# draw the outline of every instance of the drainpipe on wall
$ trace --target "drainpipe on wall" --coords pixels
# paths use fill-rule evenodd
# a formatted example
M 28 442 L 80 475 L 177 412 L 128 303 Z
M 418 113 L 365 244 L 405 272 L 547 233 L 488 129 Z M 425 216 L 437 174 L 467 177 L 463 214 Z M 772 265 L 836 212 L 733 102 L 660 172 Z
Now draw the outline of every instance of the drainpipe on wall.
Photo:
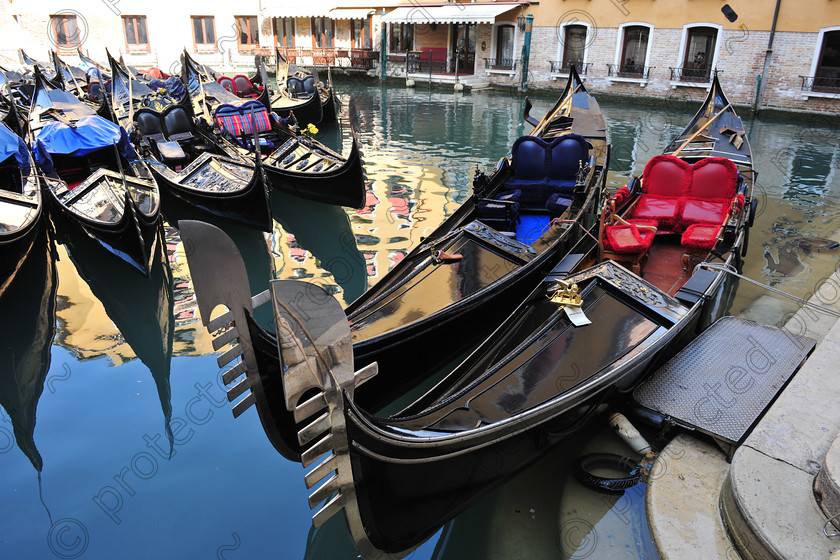
M 773 49 L 773 45 L 781 0 L 776 0 L 776 2 L 767 49 L 765 54 L 765 58 L 763 72 L 758 78 L 759 81 L 755 101 L 753 107 L 753 116 L 759 112 L 763 96 L 767 83 Z
M 521 66 L 521 74 L 520 91 L 524 93 L 527 90 L 528 67 L 530 52 L 530 47 L 532 24 L 534 16 L 531 14 L 526 14 L 525 33 L 522 51 Z
M 380 61 L 381 75 L 380 77 L 382 82 L 386 82 L 386 46 L 387 42 L 386 31 L 386 24 L 380 20 Z M 382 8 L 381 15 L 384 17 L 386 9 Z

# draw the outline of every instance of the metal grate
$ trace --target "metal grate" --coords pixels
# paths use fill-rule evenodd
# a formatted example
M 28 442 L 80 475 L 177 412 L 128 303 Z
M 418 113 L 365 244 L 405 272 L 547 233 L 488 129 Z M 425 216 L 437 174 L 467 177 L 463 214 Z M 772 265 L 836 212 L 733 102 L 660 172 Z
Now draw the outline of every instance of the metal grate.
M 732 444 L 739 442 L 812 350 L 816 343 L 813 339 L 791 333 L 782 329 L 732 317 L 724 317 L 712 325 L 635 390 L 634 397 L 640 405 L 669 416 L 700 431 L 722 439 Z

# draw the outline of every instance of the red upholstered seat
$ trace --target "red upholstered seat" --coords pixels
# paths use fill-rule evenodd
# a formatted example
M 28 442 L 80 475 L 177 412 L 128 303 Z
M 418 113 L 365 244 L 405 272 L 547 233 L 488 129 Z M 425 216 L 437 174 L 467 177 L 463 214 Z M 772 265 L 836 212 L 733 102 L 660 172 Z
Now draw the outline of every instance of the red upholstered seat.
M 716 243 L 718 233 L 721 228 L 721 224 L 693 224 L 688 227 L 681 237 L 681 243 L 686 249 L 709 250 L 713 249 Z
M 691 165 L 672 155 L 659 155 L 651 159 L 646 166 L 643 173 L 642 188 L 642 194 L 633 211 L 633 217 L 643 219 L 655 220 L 666 231 L 675 231 L 678 227 L 682 200 L 692 179 Z
M 655 235 L 655 231 L 643 229 L 639 229 L 635 224 L 632 223 L 628 224 L 618 224 L 605 227 L 604 241 L 604 250 L 610 252 L 625 254 L 636 254 L 643 253 L 648 250 L 651 245 Z
M 722 224 L 726 218 L 732 199 L 736 194 L 738 173 L 736 167 L 733 162 L 725 158 L 717 157 L 710 157 L 693 164 L 692 179 L 687 191 L 680 219 L 680 224 L 683 229 L 698 223 Z

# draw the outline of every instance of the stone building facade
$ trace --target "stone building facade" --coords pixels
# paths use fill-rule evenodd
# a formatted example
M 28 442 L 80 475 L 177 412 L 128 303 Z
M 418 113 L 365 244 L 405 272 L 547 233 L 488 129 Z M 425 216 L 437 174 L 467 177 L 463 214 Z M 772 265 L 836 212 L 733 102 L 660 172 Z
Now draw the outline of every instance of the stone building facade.
M 590 91 L 623 95 L 696 100 L 703 97 L 715 71 L 735 104 L 834 114 L 840 109 L 840 4 L 834 0 L 778 0 L 759 3 L 731 0 L 729 4 L 715 0 L 521 0 L 436 2 L 388 0 L 311 0 L 303 4 L 285 0 L 243 0 L 237 3 L 207 0 L 199 4 L 128 0 L 80 0 L 71 6 L 62 0 L 11 0 L 0 4 L 0 54 L 8 65 L 17 59 L 17 47 L 24 47 L 30 55 L 46 61 L 49 49 L 57 49 L 71 61 L 77 46 L 102 61 L 106 47 L 136 67 L 158 66 L 165 71 L 176 71 L 179 54 L 186 47 L 199 61 L 224 70 L 253 68 L 253 54 L 273 55 L 275 46 L 299 63 L 361 68 L 380 75 L 379 57 L 383 48 L 387 76 L 432 76 L 433 80 L 448 81 L 457 74 L 476 83 L 520 88 L 523 84 L 522 57 L 526 37 L 531 41 L 526 88 L 562 89 L 571 61 L 577 64 Z

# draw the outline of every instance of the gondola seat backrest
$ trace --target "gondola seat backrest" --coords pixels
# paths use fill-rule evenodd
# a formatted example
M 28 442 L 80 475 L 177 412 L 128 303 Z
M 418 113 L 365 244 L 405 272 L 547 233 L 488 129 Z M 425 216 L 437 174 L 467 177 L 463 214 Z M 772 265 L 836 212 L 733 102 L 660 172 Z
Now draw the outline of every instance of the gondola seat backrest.
M 193 124 L 191 118 L 183 107 L 175 105 L 168 108 L 163 115 L 163 126 L 166 137 L 171 141 L 187 140 L 193 138 Z
M 255 90 L 250 80 L 247 76 L 239 74 L 233 78 L 236 96 L 245 97 L 255 97 L 259 94 Z
M 632 212 L 632 216 L 638 219 L 655 221 L 658 225 L 659 231 L 663 233 L 679 231 L 680 213 L 685 194 L 691 182 L 692 172 L 690 164 L 672 155 L 666 154 L 653 157 L 645 167 L 643 173 L 641 194 Z
M 738 170 L 731 160 L 719 157 L 707 157 L 692 165 L 692 179 L 687 191 L 681 210 L 680 222 L 682 231 L 694 224 L 722 224 L 726 218 L 732 201 L 737 192 Z
M 287 81 L 287 87 L 289 94 L 293 97 L 297 97 L 304 93 L 304 86 L 302 80 L 294 77 L 290 77 Z
M 223 88 L 232 93 L 235 93 L 235 89 L 234 82 L 230 77 L 222 76 L 217 79 L 217 81 Z
M 540 137 L 524 136 L 515 141 L 511 151 L 513 176 L 506 181 L 505 188 L 522 190 L 521 203 L 526 206 L 543 208 L 551 196 L 556 193 L 572 195 L 577 179 L 577 175 L 582 165 L 589 161 L 589 145 L 584 137 L 574 134 L 567 134 L 547 142 Z
M 102 88 L 99 82 L 92 82 L 88 87 L 88 96 L 91 101 L 98 101 Z
M 559 192 L 566 194 L 573 193 L 579 172 L 589 161 L 589 144 L 585 138 L 576 134 L 567 134 L 553 140 L 548 147 L 550 154 L 550 163 L 548 181 L 549 190 L 552 194 Z
M 314 94 L 316 91 L 315 81 L 313 76 L 307 76 L 302 80 L 303 88 L 304 92 L 308 94 Z
M 137 130 L 145 142 L 152 140 L 159 142 L 165 141 L 165 139 L 161 123 L 161 119 L 159 114 L 149 109 L 139 109 L 135 115 L 135 119 L 137 126 Z
M 240 106 L 225 104 L 218 106 L 215 111 L 215 119 L 219 128 L 235 137 L 249 136 L 254 133 L 253 125 L 258 133 L 270 131 L 272 127 L 271 118 L 266 108 L 258 101 L 249 101 Z

